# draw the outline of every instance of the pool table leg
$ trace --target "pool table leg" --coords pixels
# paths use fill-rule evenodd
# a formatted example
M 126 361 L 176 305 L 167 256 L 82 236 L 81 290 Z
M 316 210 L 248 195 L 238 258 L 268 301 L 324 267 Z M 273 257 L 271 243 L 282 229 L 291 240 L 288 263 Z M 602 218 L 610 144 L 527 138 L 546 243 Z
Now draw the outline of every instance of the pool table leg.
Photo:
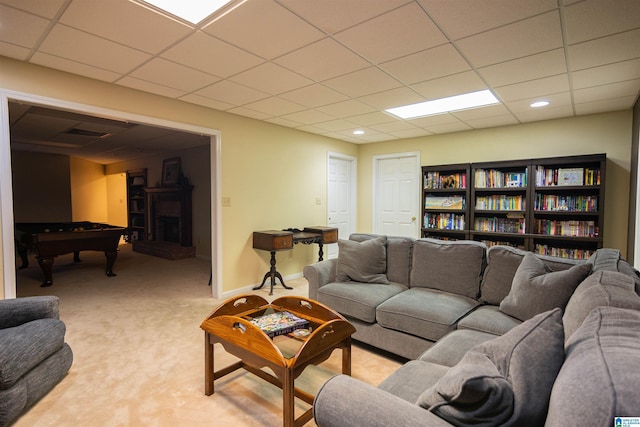
M 48 287 L 53 284 L 52 277 L 52 266 L 54 261 L 54 257 L 37 257 L 38 263 L 44 275 L 44 280 L 40 287 Z
M 110 277 L 116 276 L 116 275 L 113 271 L 113 267 L 117 257 L 117 250 L 113 250 L 115 251 L 105 251 L 105 255 L 107 260 L 106 267 L 106 275 Z

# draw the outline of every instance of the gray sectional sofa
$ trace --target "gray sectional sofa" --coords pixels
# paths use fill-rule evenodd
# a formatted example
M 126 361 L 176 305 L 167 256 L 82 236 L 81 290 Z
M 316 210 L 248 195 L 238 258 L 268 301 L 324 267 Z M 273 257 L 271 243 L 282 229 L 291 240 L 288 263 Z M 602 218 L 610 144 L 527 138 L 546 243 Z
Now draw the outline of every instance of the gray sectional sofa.
M 9 425 L 23 412 L 30 407 L 54 387 L 67 373 L 72 365 L 73 354 L 71 349 L 64 339 L 66 330 L 65 324 L 59 319 L 59 299 L 54 296 L 35 296 L 0 301 L 0 427 Z
M 341 312 L 357 327 L 353 338 L 410 360 L 376 388 L 341 374 L 331 379 L 321 389 L 313 406 L 318 426 L 455 425 L 568 425 L 610 425 L 617 416 L 640 416 L 640 369 L 640 279 L 636 271 L 614 249 L 600 249 L 587 262 L 541 256 L 505 246 L 484 247 L 483 243 L 355 234 L 347 241 L 339 241 L 340 257 L 304 267 L 311 297 Z

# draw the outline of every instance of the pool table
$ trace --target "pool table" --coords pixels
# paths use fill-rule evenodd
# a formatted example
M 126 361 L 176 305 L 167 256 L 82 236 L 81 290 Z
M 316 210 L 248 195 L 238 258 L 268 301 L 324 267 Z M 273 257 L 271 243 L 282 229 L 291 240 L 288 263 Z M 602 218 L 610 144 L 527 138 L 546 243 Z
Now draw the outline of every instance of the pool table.
M 16 249 L 22 260 L 22 268 L 28 267 L 28 250 L 34 250 L 39 265 L 44 275 L 44 280 L 41 286 L 45 287 L 53 285 L 52 270 L 54 258 L 59 255 L 74 253 L 74 262 L 80 262 L 79 251 L 104 251 L 106 258 L 106 273 L 109 277 L 117 275 L 113 272 L 113 266 L 117 257 L 117 251 L 120 237 L 127 232 L 125 228 L 105 224 L 84 221 L 80 222 L 58 223 L 15 223 L 15 237 Z

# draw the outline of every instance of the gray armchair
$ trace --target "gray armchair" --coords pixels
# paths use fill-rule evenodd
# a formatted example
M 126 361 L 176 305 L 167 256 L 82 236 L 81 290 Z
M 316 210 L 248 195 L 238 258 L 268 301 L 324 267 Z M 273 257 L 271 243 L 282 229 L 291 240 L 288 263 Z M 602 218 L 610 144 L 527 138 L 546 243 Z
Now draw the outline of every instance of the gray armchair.
M 73 355 L 70 347 L 64 340 L 66 329 L 65 325 L 59 318 L 59 299 L 53 296 L 38 296 L 4 300 L 0 300 L 0 427 L 8 425 L 25 410 L 31 406 L 53 388 L 66 374 L 70 368 L 73 360 Z

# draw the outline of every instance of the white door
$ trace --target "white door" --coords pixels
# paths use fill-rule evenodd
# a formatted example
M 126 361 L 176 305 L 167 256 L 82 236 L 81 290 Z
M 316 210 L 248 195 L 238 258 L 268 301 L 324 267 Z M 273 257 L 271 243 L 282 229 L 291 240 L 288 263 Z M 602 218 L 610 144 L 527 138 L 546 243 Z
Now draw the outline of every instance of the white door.
M 327 222 L 328 226 L 338 228 L 338 235 L 340 239 L 347 239 L 354 229 L 355 219 L 355 158 L 330 153 L 328 159 Z M 327 258 L 333 258 L 337 257 L 337 244 L 331 244 L 326 247 Z
M 392 156 L 382 156 L 374 158 L 375 183 L 374 188 L 374 233 L 379 234 L 399 236 L 419 237 L 419 179 L 420 175 L 419 158 L 417 152 Z

